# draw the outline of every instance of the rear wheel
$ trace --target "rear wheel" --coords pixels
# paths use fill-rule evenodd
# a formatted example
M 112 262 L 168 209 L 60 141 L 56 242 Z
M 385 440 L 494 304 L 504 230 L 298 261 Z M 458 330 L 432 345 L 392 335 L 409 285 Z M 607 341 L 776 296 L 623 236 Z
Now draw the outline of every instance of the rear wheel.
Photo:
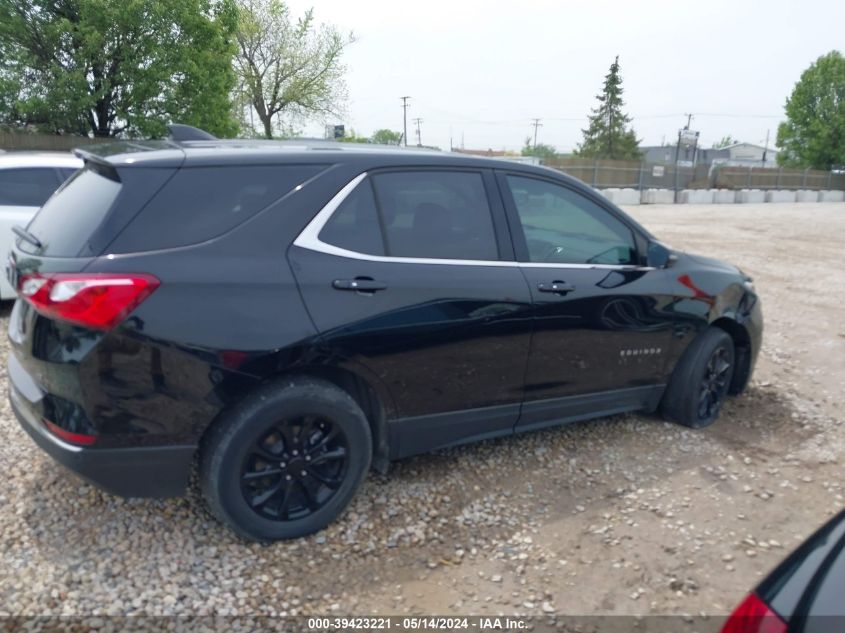
M 341 514 L 354 495 L 369 468 L 372 450 L 370 427 L 365 416 L 353 398 L 331 383 L 312 378 L 294 378 L 263 388 L 218 422 L 203 445 L 200 461 L 200 480 L 204 495 L 213 513 L 244 538 L 266 541 L 300 537 L 322 529 Z
M 686 351 L 673 372 L 662 401 L 661 410 L 664 417 L 692 428 L 700 428 L 710 425 L 717 419 L 731 384 L 735 365 L 735 352 L 732 338 L 724 331 L 715 327 L 710 327 L 699 335 Z

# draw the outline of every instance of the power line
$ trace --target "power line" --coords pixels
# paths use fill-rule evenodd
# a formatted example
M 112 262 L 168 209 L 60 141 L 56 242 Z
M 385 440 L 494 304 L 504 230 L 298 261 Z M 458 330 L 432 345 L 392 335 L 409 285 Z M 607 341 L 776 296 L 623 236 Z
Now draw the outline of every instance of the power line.
M 700 117 L 714 117 L 737 118 L 785 118 L 785 114 L 739 114 L 717 113 L 696 113 L 695 116 Z
M 456 123 L 476 125 L 496 125 L 517 127 L 525 124 L 523 119 L 510 119 L 496 120 L 474 119 L 455 114 L 454 115 L 441 111 L 443 114 L 447 114 L 449 118 L 430 120 L 429 123 Z M 738 119 L 745 118 L 784 118 L 784 114 L 741 114 L 719 113 L 693 113 L 694 117 L 702 118 L 711 117 L 734 118 Z M 631 115 L 632 120 L 675 118 L 687 117 L 689 113 L 682 113 L 678 113 Z M 541 121 L 562 122 L 578 122 L 586 120 L 587 115 L 580 116 L 550 117 L 543 117 Z
M 407 108 L 409 107 L 407 101 L 412 97 L 408 96 L 403 96 L 399 98 L 403 101 L 402 107 L 403 109 L 403 135 L 404 145 L 407 146 Z
M 426 118 L 425 122 L 430 126 L 448 126 L 450 130 L 454 127 L 474 129 L 486 127 L 491 130 L 497 128 L 524 128 L 526 118 L 514 118 L 492 119 L 479 118 L 440 108 L 421 100 L 427 113 L 433 112 L 435 118 Z M 653 112 L 638 115 L 632 112 L 631 117 L 634 121 L 639 120 L 649 120 L 674 119 L 678 121 L 678 128 L 691 126 L 694 118 L 697 122 L 696 128 L 702 124 L 701 119 L 718 118 L 742 120 L 747 119 L 785 119 L 785 114 L 776 114 L 739 112 Z M 539 143 L 539 126 L 549 126 L 556 134 L 562 130 L 569 130 L 571 124 L 585 122 L 587 113 L 574 116 L 553 116 L 528 118 L 529 124 L 533 127 L 532 134 L 534 144 Z M 407 102 L 411 97 L 404 97 L 402 105 L 405 112 L 405 133 L 402 138 L 407 146 L 407 109 L 411 105 Z M 461 129 L 461 140 L 463 145 L 464 129 Z M 724 121 L 716 125 L 725 125 Z M 420 134 L 418 131 L 418 143 Z

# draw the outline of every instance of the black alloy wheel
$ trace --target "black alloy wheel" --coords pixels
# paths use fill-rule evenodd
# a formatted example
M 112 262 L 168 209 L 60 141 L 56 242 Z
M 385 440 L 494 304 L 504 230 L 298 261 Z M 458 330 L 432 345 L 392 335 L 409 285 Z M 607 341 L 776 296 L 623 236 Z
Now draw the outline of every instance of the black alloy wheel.
M 707 363 L 700 386 L 699 397 L 698 415 L 700 420 L 708 420 L 717 415 L 723 403 L 729 387 L 732 365 L 729 350 L 722 346 L 717 348 L 711 355 Z
M 711 326 L 701 332 L 688 347 L 675 367 L 664 392 L 660 408 L 664 417 L 691 428 L 702 428 L 715 422 L 726 399 L 733 378 L 735 357 L 734 343 L 730 335 L 720 328 Z
M 199 476 L 200 485 L 212 513 L 244 538 L 265 542 L 304 536 L 322 529 L 340 516 L 347 507 L 364 479 L 371 463 L 373 442 L 370 423 L 355 399 L 336 385 L 315 377 L 299 376 L 279 379 L 258 389 L 218 420 L 201 444 Z
M 349 464 L 349 447 L 346 437 L 339 426 L 327 419 L 316 416 L 303 417 L 282 420 L 258 438 L 244 460 L 241 473 L 241 490 L 247 504 L 262 517 L 277 521 L 286 521 L 304 518 L 326 505 L 340 487 L 347 473 Z

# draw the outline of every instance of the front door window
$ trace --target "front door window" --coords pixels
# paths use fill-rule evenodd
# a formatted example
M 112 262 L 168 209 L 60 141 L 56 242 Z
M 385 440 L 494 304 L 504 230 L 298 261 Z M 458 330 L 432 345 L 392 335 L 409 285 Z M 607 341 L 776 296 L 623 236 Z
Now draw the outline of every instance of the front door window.
M 531 178 L 509 175 L 507 179 L 522 226 L 531 262 L 561 264 L 600 264 L 619 265 L 634 264 L 636 260 L 635 244 L 631 231 L 622 222 L 590 200 L 567 188 L 545 181 Z

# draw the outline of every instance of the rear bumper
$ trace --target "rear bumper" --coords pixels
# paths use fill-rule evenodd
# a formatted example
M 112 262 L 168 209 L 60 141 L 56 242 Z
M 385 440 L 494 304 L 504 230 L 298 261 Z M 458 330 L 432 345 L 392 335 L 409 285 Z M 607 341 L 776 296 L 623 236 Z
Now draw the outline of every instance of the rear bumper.
M 19 365 L 10 362 L 9 378 L 11 406 L 20 424 L 38 446 L 61 464 L 103 490 L 124 497 L 170 497 L 183 495 L 188 483 L 193 457 L 196 447 L 192 445 L 164 446 L 129 448 L 83 448 L 69 444 L 51 434 L 45 427 L 29 402 L 15 382 L 27 379 L 19 373 L 25 370 Z

